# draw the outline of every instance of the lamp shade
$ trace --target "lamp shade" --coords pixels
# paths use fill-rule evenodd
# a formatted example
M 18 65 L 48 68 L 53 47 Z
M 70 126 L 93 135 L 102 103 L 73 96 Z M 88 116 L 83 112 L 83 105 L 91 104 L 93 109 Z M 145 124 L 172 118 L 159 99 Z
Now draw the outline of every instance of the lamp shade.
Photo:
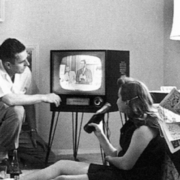
M 180 0 L 174 0 L 174 8 L 173 21 L 172 28 L 170 36 L 170 39 L 175 40 L 180 40 Z

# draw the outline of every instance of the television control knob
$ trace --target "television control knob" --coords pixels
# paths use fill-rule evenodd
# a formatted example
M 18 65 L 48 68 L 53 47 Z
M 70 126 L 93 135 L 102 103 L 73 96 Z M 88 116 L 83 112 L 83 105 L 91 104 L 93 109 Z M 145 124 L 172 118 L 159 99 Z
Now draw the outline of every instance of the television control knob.
M 102 105 L 103 101 L 104 100 L 100 97 L 96 97 L 94 100 L 94 104 L 95 106 L 99 106 Z

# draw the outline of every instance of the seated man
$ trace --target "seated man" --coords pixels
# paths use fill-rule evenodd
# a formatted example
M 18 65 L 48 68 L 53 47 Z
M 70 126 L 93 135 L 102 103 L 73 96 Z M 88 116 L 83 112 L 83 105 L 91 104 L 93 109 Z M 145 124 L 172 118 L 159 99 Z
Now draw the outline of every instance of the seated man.
M 8 152 L 18 148 L 19 144 L 19 137 L 21 130 L 22 124 L 24 120 L 26 115 L 29 125 L 31 129 L 32 138 L 35 145 L 37 138 L 36 134 L 35 113 L 34 104 L 43 102 L 46 103 L 54 103 L 59 106 L 61 100 L 59 96 L 53 93 L 45 94 L 36 94 L 34 86 L 30 69 L 28 68 L 29 64 L 27 60 L 27 56 L 26 48 L 21 42 L 16 39 L 9 38 L 4 41 L 0 47 L 0 162 L 7 164 L 8 162 Z

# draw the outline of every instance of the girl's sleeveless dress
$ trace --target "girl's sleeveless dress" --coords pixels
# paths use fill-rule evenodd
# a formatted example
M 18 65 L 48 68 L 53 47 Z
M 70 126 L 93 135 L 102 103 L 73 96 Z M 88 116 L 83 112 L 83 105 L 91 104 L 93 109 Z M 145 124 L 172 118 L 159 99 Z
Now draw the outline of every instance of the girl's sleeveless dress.
M 161 170 L 164 159 L 165 151 L 165 142 L 164 138 L 160 136 L 160 132 L 155 138 L 151 140 L 151 141 L 141 155 L 134 166 L 131 170 L 123 170 L 119 169 L 112 165 L 106 166 L 107 165 L 90 164 L 90 166 L 88 172 L 88 176 L 89 180 L 160 180 L 162 176 L 162 172 Z M 145 121 L 141 121 L 134 119 L 129 119 L 120 130 L 120 146 L 122 147 L 122 151 L 117 155 L 119 156 L 123 156 L 127 150 L 131 141 L 132 136 L 135 130 L 136 129 L 140 126 L 145 125 L 154 128 L 159 129 L 159 125 L 158 124 L 157 119 L 150 117 Z

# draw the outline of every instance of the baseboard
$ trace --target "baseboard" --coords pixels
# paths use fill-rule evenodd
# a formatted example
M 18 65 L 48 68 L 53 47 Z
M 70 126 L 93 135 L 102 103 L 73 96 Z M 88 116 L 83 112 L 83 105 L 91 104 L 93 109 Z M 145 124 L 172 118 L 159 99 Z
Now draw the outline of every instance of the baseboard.
M 53 149 L 53 152 L 57 155 L 69 155 L 73 154 L 73 150 L 71 149 L 60 149 L 62 150 L 57 149 Z M 100 149 L 79 149 L 78 152 L 78 154 L 97 154 L 101 153 Z

